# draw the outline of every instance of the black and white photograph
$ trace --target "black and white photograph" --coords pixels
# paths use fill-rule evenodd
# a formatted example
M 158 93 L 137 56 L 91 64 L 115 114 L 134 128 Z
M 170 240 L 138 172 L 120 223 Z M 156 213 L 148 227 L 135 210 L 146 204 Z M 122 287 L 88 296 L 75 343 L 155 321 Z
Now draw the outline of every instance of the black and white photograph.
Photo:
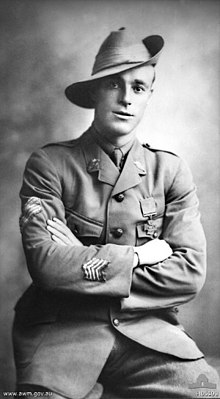
M 220 97 L 220 1 L 213 0 L 0 0 L 1 107 L 0 162 L 1 185 L 0 294 L 0 397 L 6 398 L 14 397 L 64 399 L 184 399 L 208 397 L 220 398 L 220 271 L 219 263 L 220 223 L 220 126 L 219 121 Z

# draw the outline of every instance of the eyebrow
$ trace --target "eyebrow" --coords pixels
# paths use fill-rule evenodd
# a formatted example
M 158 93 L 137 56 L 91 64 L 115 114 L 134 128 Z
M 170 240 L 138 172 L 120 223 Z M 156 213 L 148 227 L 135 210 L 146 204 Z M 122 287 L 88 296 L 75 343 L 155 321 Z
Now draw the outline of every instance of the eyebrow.
M 145 86 L 147 88 L 149 88 L 149 84 L 144 81 L 140 79 L 135 79 L 134 78 L 133 83 Z M 109 80 L 115 79 L 116 80 L 123 81 L 123 78 L 119 75 L 121 74 L 116 74 L 113 76 L 109 76 Z
M 142 86 L 148 87 L 149 85 L 145 82 L 139 79 L 135 79 L 134 82 L 137 84 L 144 85 Z

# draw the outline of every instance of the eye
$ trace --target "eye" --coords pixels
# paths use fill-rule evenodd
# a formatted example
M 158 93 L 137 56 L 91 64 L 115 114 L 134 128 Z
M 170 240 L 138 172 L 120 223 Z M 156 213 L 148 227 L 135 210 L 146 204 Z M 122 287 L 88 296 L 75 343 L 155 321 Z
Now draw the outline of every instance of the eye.
M 118 89 L 119 88 L 119 84 L 118 81 L 114 80 L 111 80 L 109 83 L 109 87 L 112 89 Z
M 133 91 L 136 93 L 141 93 L 145 91 L 145 90 L 144 86 L 138 85 L 136 85 L 133 87 Z

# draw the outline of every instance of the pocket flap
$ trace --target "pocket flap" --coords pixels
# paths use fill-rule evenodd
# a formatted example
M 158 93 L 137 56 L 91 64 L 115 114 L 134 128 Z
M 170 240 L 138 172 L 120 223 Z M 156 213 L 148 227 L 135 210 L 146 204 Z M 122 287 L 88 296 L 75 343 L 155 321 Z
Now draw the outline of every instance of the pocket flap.
M 103 229 L 103 225 L 101 222 L 95 221 L 86 217 L 73 213 L 67 215 L 67 225 L 76 236 L 81 236 L 81 237 L 85 236 L 90 237 L 100 237 L 101 234 Z

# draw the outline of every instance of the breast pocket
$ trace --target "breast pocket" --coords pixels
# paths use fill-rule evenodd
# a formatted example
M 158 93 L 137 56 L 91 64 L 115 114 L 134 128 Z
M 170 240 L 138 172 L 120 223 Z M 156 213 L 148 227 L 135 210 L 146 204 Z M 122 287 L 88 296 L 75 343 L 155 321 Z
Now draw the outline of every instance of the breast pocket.
M 69 211 L 69 209 L 66 213 L 66 215 L 67 225 L 76 237 L 80 239 L 80 240 L 84 245 L 99 244 L 102 242 L 103 236 L 103 224 L 100 222 L 79 214 L 74 211 Z

